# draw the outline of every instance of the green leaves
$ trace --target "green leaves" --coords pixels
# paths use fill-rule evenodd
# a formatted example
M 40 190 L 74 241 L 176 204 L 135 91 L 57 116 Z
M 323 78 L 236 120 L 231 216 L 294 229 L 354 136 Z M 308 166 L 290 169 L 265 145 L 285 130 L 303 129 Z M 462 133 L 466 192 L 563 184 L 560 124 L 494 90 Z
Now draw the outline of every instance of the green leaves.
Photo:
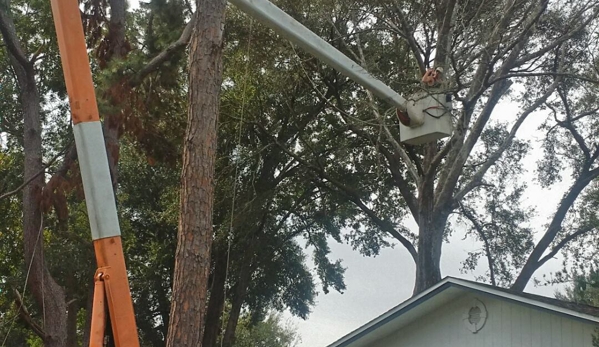
M 234 347 L 293 347 L 297 345 L 299 338 L 293 327 L 285 323 L 280 315 L 272 313 L 267 316 L 265 320 L 256 323 L 251 321 L 250 316 L 245 316 L 241 318 L 240 323 L 237 329 Z

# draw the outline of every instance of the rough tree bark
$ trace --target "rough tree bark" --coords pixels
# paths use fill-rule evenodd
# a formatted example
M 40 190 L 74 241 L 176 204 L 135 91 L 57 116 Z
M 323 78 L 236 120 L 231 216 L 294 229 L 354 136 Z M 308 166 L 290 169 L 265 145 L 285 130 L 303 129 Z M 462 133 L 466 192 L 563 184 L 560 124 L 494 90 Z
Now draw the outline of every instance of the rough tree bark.
M 24 121 L 24 179 L 26 183 L 32 177 L 36 177 L 23 188 L 23 227 L 25 264 L 29 273 L 27 285 L 42 313 L 43 319 L 42 324 L 26 319 L 32 325 L 32 329 L 42 338 L 45 347 L 65 347 L 67 338 L 67 308 L 64 289 L 57 284 L 47 269 L 43 255 L 43 239 L 40 234 L 44 231 L 40 201 L 41 192 L 44 185 L 44 175 L 38 175 L 44 168 L 42 160 L 42 150 L 40 104 L 39 92 L 36 83 L 34 66 L 25 53 L 17 36 L 12 18 L 9 13 L 9 1 L 1 1 L 0 6 L 0 30 L 9 53 L 11 64 L 17 78 Z
M 434 173 L 430 172 L 430 163 L 437 152 L 436 143 L 427 145 L 424 166 L 426 168 L 425 173 L 421 178 L 418 194 L 418 216 L 414 218 L 418 221 L 419 230 L 418 247 L 418 257 L 416 269 L 416 281 L 414 289 L 414 294 L 421 292 L 437 283 L 441 280 L 440 263 L 444 227 L 445 223 L 441 220 L 440 215 L 435 209 L 434 178 Z
M 206 306 L 207 281 L 210 267 L 210 254 L 212 239 L 212 217 L 214 190 L 214 165 L 217 146 L 217 128 L 222 71 L 223 36 L 226 1 L 196 0 L 196 7 L 198 15 L 190 45 L 188 122 L 184 142 L 184 150 L 182 168 L 182 181 L 178 241 L 175 263 L 172 302 L 169 329 L 166 343 L 167 347 L 194 346 L 202 346 L 204 318 Z

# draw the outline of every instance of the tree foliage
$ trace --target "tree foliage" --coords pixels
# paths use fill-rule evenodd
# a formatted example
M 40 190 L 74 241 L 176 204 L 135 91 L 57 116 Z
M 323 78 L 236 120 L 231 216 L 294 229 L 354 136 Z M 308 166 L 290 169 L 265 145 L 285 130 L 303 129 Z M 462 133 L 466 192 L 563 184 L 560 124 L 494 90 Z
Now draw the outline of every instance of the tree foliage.
M 562 253 L 568 271 L 573 264 L 588 272 L 599 243 L 597 228 L 598 118 L 597 1 L 452 0 L 298 1 L 279 0 L 279 6 L 405 96 L 424 89 L 419 80 L 426 68 L 441 66 L 446 73 L 443 88 L 453 96 L 453 136 L 425 146 L 402 145 L 394 111 L 360 87 L 231 6 L 227 10 L 215 178 L 214 228 L 204 346 L 242 346 L 263 341 L 287 345 L 292 336 L 270 312 L 286 310 L 306 319 L 318 291 L 345 291 L 343 263 L 331 256 L 328 242 L 346 242 L 368 257 L 395 243 L 411 255 L 417 268 L 416 293 L 439 281 L 442 246 L 455 232 L 480 245 L 463 260 L 464 270 L 488 269 L 481 280 L 522 290 L 541 266 Z M 55 323 L 67 336 L 60 347 L 84 344 L 89 318 L 90 286 L 95 267 L 63 82 L 49 1 L 3 1 L 0 8 L 3 43 L 0 50 L 0 195 L 0 228 L 0 338 L 8 336 L 7 345 L 51 345 L 41 326 L 51 324 L 46 316 L 49 301 L 70 306 Z M 153 0 L 142 2 L 139 9 L 127 9 L 123 0 L 84 0 L 82 14 L 102 116 L 142 345 L 163 346 L 168 332 L 179 209 L 179 194 L 189 86 L 186 50 L 197 16 L 188 0 Z M 532 174 L 543 189 L 566 186 L 564 195 L 544 225 L 534 225 L 531 220 L 542 206 L 530 206 L 527 201 Z M 36 241 L 40 228 L 24 225 L 22 215 L 33 208 L 44 212 L 41 241 L 26 250 L 27 239 Z M 40 280 L 57 282 L 57 296 L 36 282 L 22 289 L 33 257 Z M 42 128 L 32 141 L 26 138 L 29 118 Z M 22 190 L 36 185 L 42 190 L 37 199 L 23 197 Z M 27 77 L 36 88 L 22 103 Z M 33 186 L 29 157 L 40 167 Z M 26 149 L 39 140 L 40 156 Z M 516 105 L 516 114 L 507 114 L 504 104 Z M 538 127 L 529 127 L 532 117 L 543 118 Z M 535 172 L 525 171 L 536 160 Z M 19 78 L 20 65 L 29 67 Z M 20 43 L 22 56 L 13 48 Z
M 292 327 L 285 325 L 280 315 L 271 314 L 265 320 L 252 325 L 248 316 L 242 318 L 238 328 L 236 341 L 233 347 L 292 347 L 296 346 L 298 339 L 297 334 Z

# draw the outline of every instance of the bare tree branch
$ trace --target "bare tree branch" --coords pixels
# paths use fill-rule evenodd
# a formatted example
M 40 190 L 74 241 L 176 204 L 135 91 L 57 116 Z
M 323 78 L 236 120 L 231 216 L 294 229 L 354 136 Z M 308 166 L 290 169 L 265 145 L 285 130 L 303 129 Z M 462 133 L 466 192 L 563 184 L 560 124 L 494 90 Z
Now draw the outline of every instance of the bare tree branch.
M 558 78 L 547 90 L 544 94 L 522 112 L 513 126 L 509 134 L 500 147 L 493 153 L 489 157 L 473 176 L 469 182 L 455 195 L 454 200 L 456 201 L 460 201 L 470 192 L 481 183 L 484 176 L 491 167 L 501 158 L 503 154 L 511 145 L 520 127 L 530 114 L 537 110 L 538 107 L 541 106 L 556 89 L 561 81 L 562 80 Z
M 0 3 L 0 32 L 1 32 L 5 43 L 10 53 L 19 63 L 23 69 L 31 69 L 33 66 L 27 57 L 19 42 L 13 20 L 9 13 L 10 11 L 10 0 L 5 0 Z
M 559 72 L 549 72 L 527 73 L 511 72 L 513 73 L 508 73 L 504 75 L 496 77 L 490 80 L 488 84 L 492 84 L 498 81 L 505 79 L 521 77 L 561 77 L 574 79 L 592 83 L 596 83 L 599 84 L 599 80 L 590 78 L 586 76 L 569 73 Z
M 561 200 L 546 231 L 533 250 L 527 260 L 518 277 L 512 286 L 512 289 L 522 291 L 535 271 L 540 267 L 540 260 L 547 249 L 554 240 L 557 235 L 562 228 L 562 224 L 568 212 L 584 188 L 593 180 L 599 176 L 599 167 L 591 171 L 581 173 L 570 188 L 564 195 Z
M 478 221 L 472 212 L 460 204 L 460 206 L 462 213 L 472 224 L 480 237 L 483 241 L 485 248 L 485 253 L 487 258 L 490 275 L 491 284 L 495 286 L 497 285 L 495 275 L 495 271 L 494 264 L 492 256 L 490 249 L 490 244 L 488 238 L 485 233 L 482 225 Z
M 192 17 L 185 27 L 181 35 L 178 40 L 172 43 L 165 49 L 156 56 L 134 75 L 129 82 L 129 86 L 136 86 L 140 84 L 146 76 L 155 71 L 175 53 L 187 46 L 190 40 L 193 29 L 198 16 L 195 12 Z
M 8 192 L 1 195 L 0 196 L 0 200 L 2 200 L 18 193 L 34 180 L 41 175 L 44 174 L 47 168 L 55 163 L 58 158 L 63 155 L 65 151 L 62 151 L 59 153 L 51 159 L 48 163 L 44 165 L 43 169 L 36 174 L 31 177 L 23 182 L 22 184 L 13 190 Z
M 580 22 L 580 24 L 572 30 L 566 34 L 561 36 L 550 44 L 546 45 L 541 49 L 535 52 L 531 53 L 519 58 L 515 63 L 514 66 L 520 66 L 525 63 L 535 58 L 539 57 L 552 50 L 573 37 L 586 27 L 587 25 L 599 15 L 599 6 L 594 6 L 593 13 L 585 20 Z M 581 13 L 577 17 L 581 17 L 583 13 L 589 9 L 587 8 Z
M 15 307 L 17 308 L 19 315 L 36 334 L 44 341 L 48 340 L 49 336 L 41 326 L 34 321 L 29 312 L 24 304 L 22 297 L 17 289 L 14 289 L 15 297 Z
M 338 189 L 339 192 L 343 194 L 358 207 L 378 226 L 384 231 L 388 233 L 396 239 L 406 248 L 413 258 L 417 264 L 417 252 L 413 244 L 405 237 L 395 230 L 389 221 L 383 220 L 377 216 L 375 212 L 366 206 L 360 198 L 357 192 L 336 179 L 327 174 L 323 169 L 308 162 L 288 149 L 276 139 L 272 138 L 276 145 L 283 150 L 286 154 L 290 156 L 307 168 L 314 172 L 315 174 L 329 182 Z M 255 125 L 267 134 L 268 133 L 262 124 L 255 123 Z
M 570 234 L 560 241 L 557 245 L 553 247 L 550 253 L 549 253 L 538 261 L 538 267 L 540 267 L 553 257 L 570 242 L 574 240 L 580 236 L 585 234 L 595 229 L 593 226 L 584 226 L 575 232 Z
M 414 30 L 409 23 L 402 9 L 397 5 L 394 12 L 397 16 L 400 22 L 402 28 L 400 28 L 394 23 L 385 19 L 381 18 L 390 28 L 405 39 L 409 46 L 412 51 L 412 54 L 417 61 L 420 73 L 424 75 L 426 71 L 426 67 L 423 59 L 421 49 L 417 43 L 414 36 Z

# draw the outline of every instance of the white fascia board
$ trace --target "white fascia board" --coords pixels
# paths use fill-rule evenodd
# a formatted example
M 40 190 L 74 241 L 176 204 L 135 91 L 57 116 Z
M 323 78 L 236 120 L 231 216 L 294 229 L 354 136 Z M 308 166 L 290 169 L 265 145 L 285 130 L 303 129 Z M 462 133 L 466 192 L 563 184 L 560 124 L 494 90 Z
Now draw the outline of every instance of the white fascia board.
M 561 314 L 578 318 L 588 321 L 599 323 L 599 317 L 594 316 L 583 313 L 547 303 L 529 298 L 523 297 L 518 295 L 495 289 L 485 286 L 481 286 L 471 282 L 455 278 L 448 278 L 450 283 L 469 288 L 473 290 L 480 291 L 492 295 L 500 297 L 527 305 L 536 307 Z
M 93 240 L 117 236 L 121 235 L 117 214 L 115 198 L 108 164 L 108 160 L 102 128 L 100 120 L 93 122 L 85 122 L 79 123 L 73 126 L 74 133 L 79 164 L 83 183 L 86 205 L 90 222 L 91 231 Z
M 258 20 L 272 29 L 280 35 L 303 49 L 325 63 L 369 90 L 375 95 L 393 106 L 405 111 L 406 100 L 387 85 L 376 78 L 369 73 L 361 66 L 349 58 L 289 15 L 267 0 L 228 0 L 244 12 Z

